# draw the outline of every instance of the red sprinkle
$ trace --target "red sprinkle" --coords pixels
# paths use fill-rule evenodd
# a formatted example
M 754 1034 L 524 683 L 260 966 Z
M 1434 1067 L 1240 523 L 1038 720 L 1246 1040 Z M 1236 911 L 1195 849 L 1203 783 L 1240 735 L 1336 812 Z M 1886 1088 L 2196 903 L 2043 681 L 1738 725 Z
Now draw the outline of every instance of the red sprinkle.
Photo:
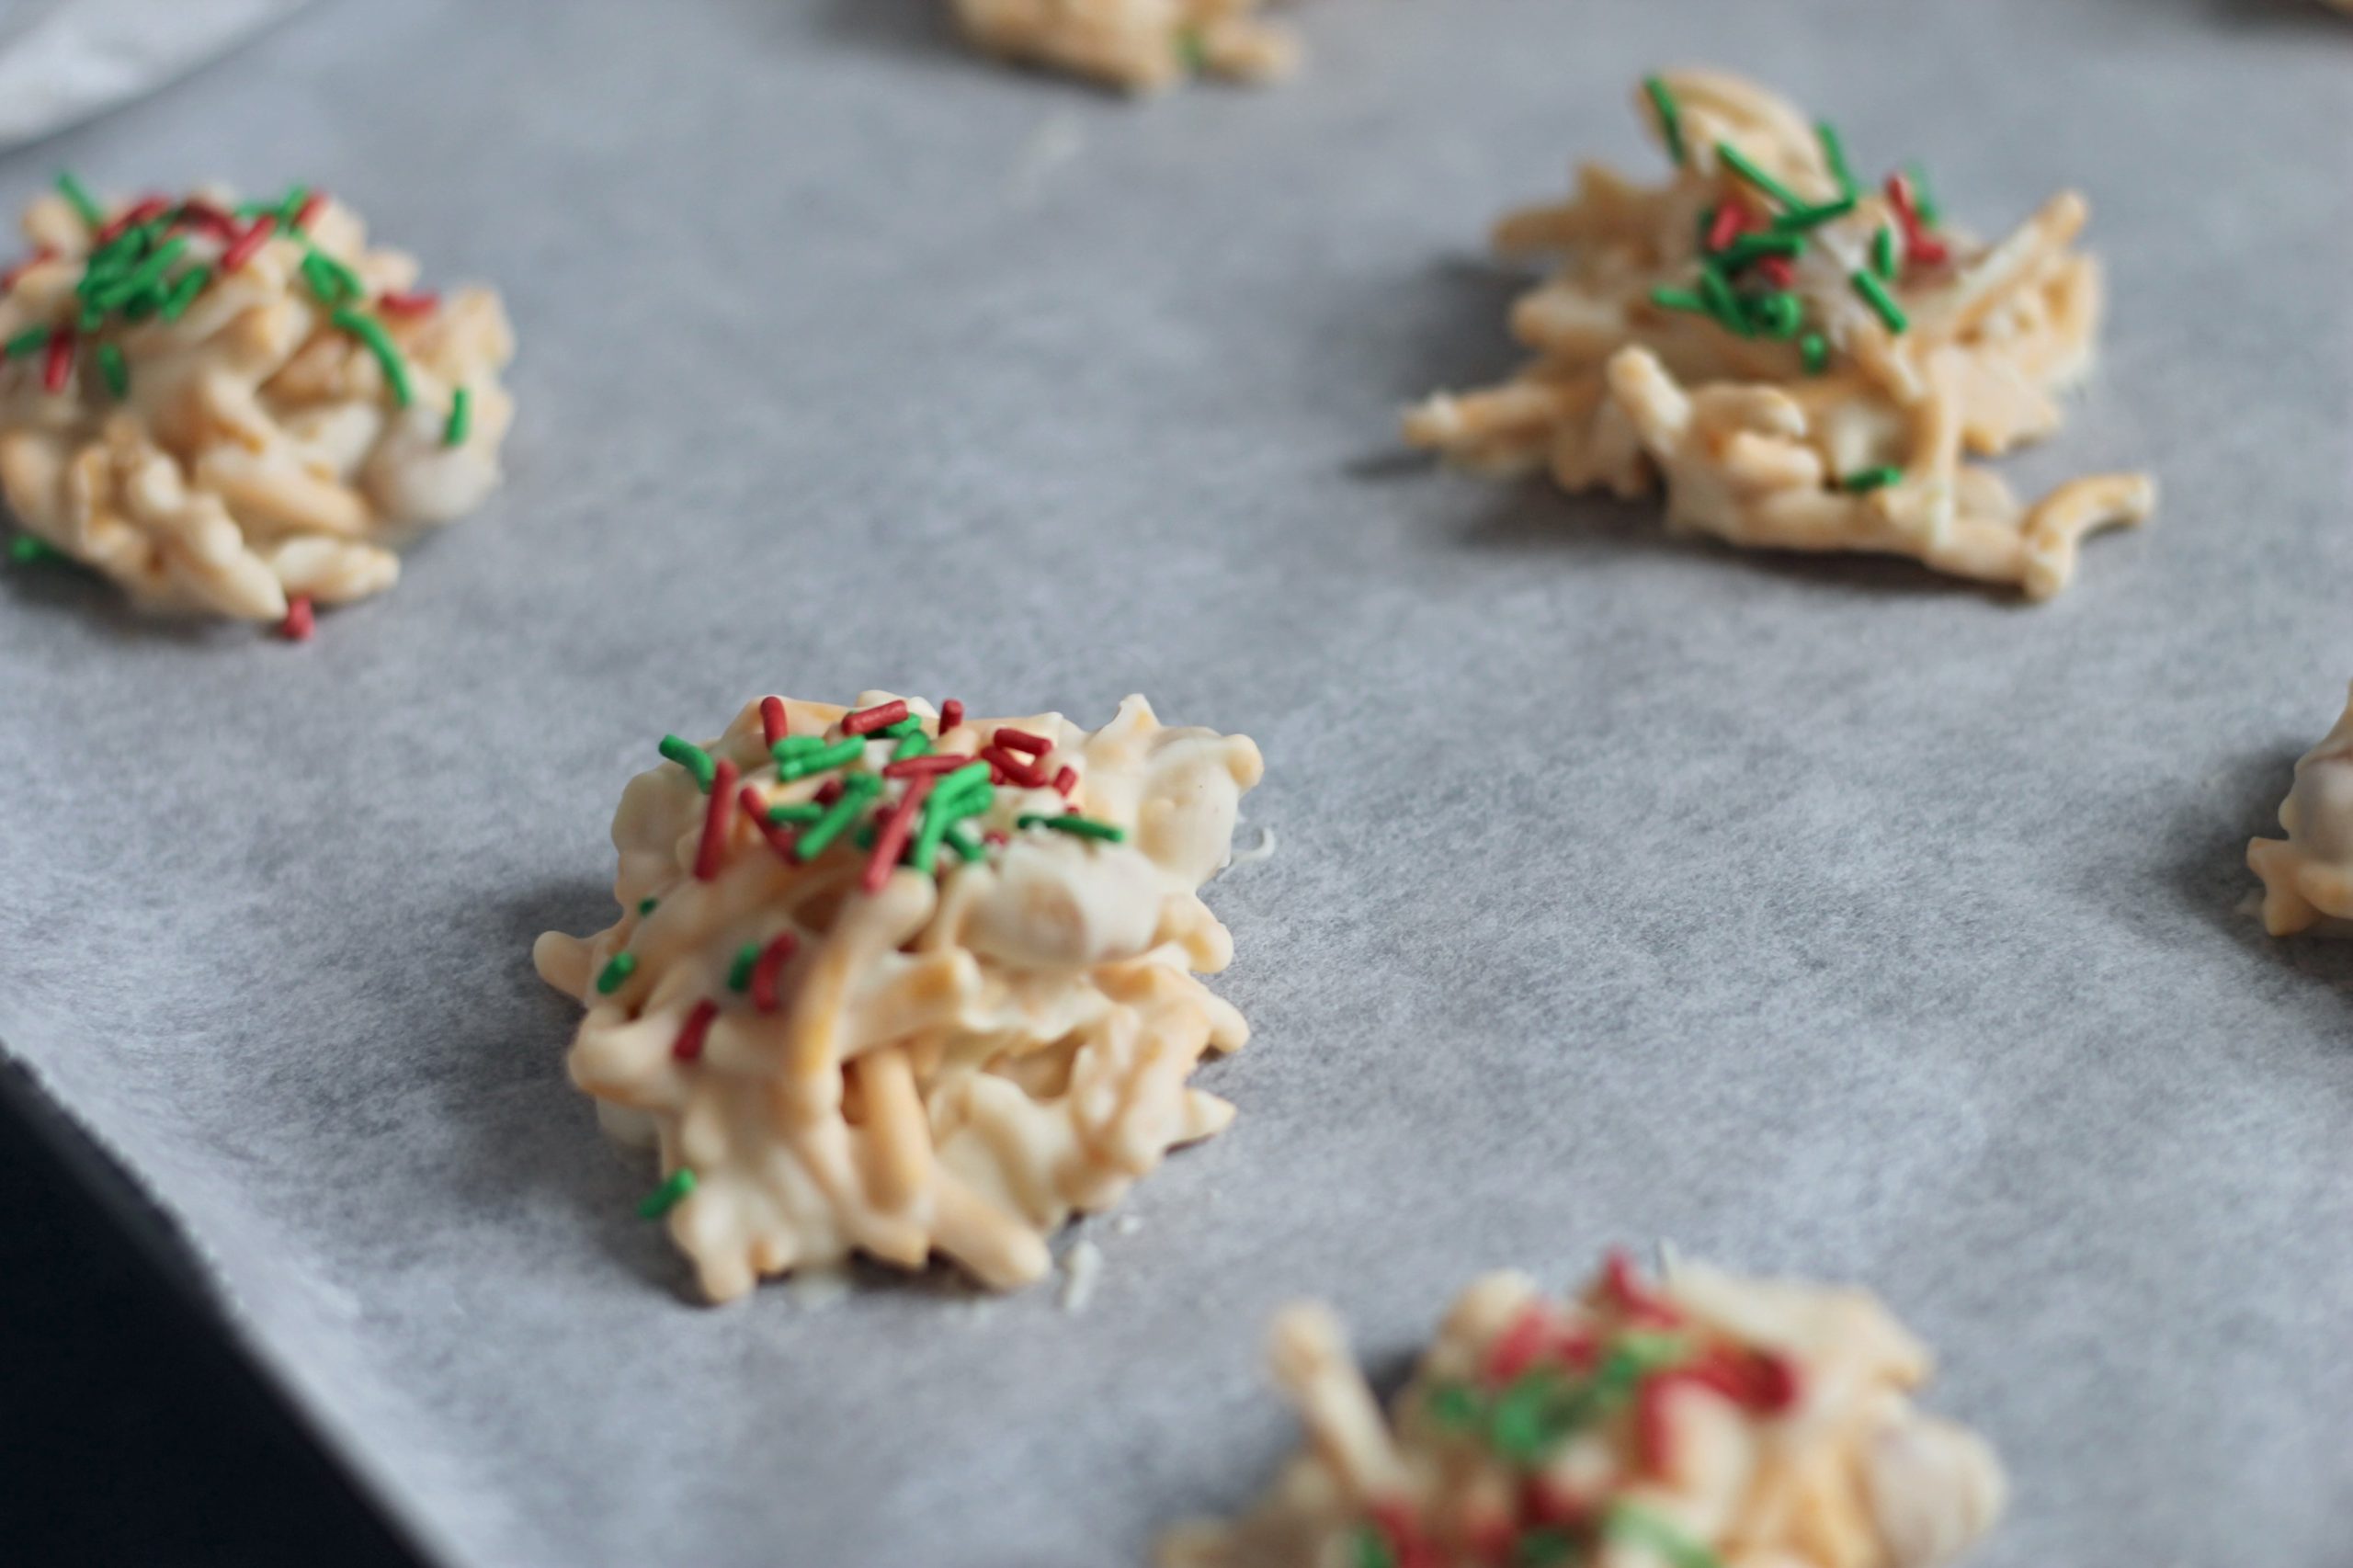
M 73 366 L 76 344 L 76 335 L 72 327 L 61 327 L 53 333 L 49 342 L 43 369 L 42 384 L 45 392 L 53 395 L 63 392 Z
M 1939 266 L 1949 259 L 1949 250 L 1943 242 L 1929 233 L 1919 213 L 1915 193 L 1907 176 L 1899 172 L 1890 176 L 1886 184 L 1887 196 L 1896 211 L 1904 232 L 1907 259 L 1924 266 Z
M 173 202 L 158 195 L 143 199 L 102 226 L 93 236 L 92 250 L 102 248 L 132 227 L 149 222 L 171 210 Z
M 829 807 L 842 796 L 844 787 L 838 776 L 826 778 L 813 797 L 815 803 Z
M 964 705 L 961 700 L 951 699 L 942 702 L 938 718 L 938 733 L 944 734 L 960 725 L 963 721 L 965 710 Z
M 180 203 L 174 222 L 211 233 L 224 239 L 233 239 L 237 232 L 233 216 L 200 198 L 192 198 Z
M 1393 1498 L 1375 1502 L 1368 1508 L 1372 1519 L 1390 1545 L 1397 1568 L 1443 1568 L 1443 1560 L 1433 1543 L 1423 1535 L 1416 1514 L 1410 1503 Z
M 1508 1561 L 1518 1532 L 1517 1525 L 1507 1514 L 1483 1510 L 1463 1525 L 1465 1545 L 1475 1560 L 1493 1568 L 1502 1568 Z
M 1668 1371 L 1645 1380 L 1637 1392 L 1632 1421 L 1638 1461 L 1645 1475 L 1671 1481 L 1675 1468 L 1676 1452 L 1675 1435 L 1667 1403 L 1668 1396 L 1684 1380 Z
M 735 795 L 739 769 L 733 761 L 722 758 L 716 761 L 694 872 L 698 881 L 713 881 L 722 867 Z
M 719 1011 L 716 1002 L 704 998 L 691 1010 L 672 1046 L 672 1054 L 675 1059 L 683 1062 L 693 1062 L 700 1057 L 709 1028 Z
M 950 754 L 938 754 L 905 758 L 887 764 L 881 771 L 884 778 L 894 778 L 947 774 L 970 764 L 975 760 L 972 756 Z
M 439 301 L 438 294 L 431 291 L 388 291 L 379 296 L 376 304 L 381 313 L 395 316 L 411 316 L 427 314 L 438 308 Z
M 789 863 L 793 863 L 795 835 L 786 824 L 775 823 L 768 820 L 764 803 L 756 788 L 746 783 L 739 791 L 738 800 L 742 811 L 759 831 L 766 841 L 776 853 Z
M 314 190 L 307 195 L 305 199 L 297 211 L 294 221 L 294 227 L 298 230 L 306 230 L 327 203 L 328 199 L 325 193 Z
M 762 698 L 759 706 L 765 741 L 770 747 L 789 734 L 789 721 L 786 708 L 782 699 L 772 695 Z
M 1009 836 L 1004 832 L 997 830 L 988 830 L 983 834 L 983 844 L 997 847 L 1003 847 L 1009 844 Z
M 50 246 L 39 246 L 29 256 L 0 273 L 0 292 L 5 292 L 12 289 L 28 270 L 53 257 L 55 253 Z
M 264 213 L 256 217 L 245 232 L 230 244 L 220 258 L 219 267 L 222 275 L 233 272 L 243 267 L 262 246 L 275 230 L 277 220 L 276 213 Z
M 1774 1350 L 1755 1352 L 1749 1367 L 1747 1403 L 1760 1413 L 1771 1415 L 1784 1413 L 1796 1405 L 1802 1394 L 1802 1377 L 1792 1358 Z
M 1593 1512 L 1591 1500 L 1575 1494 L 1540 1472 L 1529 1477 L 1522 1492 L 1521 1504 L 1524 1513 L 1535 1523 L 1547 1526 L 1576 1528 L 1587 1524 Z
M 1066 799 L 1071 796 L 1078 781 L 1079 777 L 1074 766 L 1065 764 L 1059 770 L 1052 780 L 1052 787 Z
M 1653 1295 L 1640 1277 L 1629 1255 L 1621 1249 L 1613 1249 L 1606 1259 L 1604 1290 L 1631 1319 L 1667 1327 L 1681 1323 L 1681 1314 L 1674 1306 Z
M 993 739 L 996 744 L 1034 756 L 1041 756 L 1051 750 L 1052 742 L 1031 733 L 1001 726 L 995 732 Z
M 287 613 L 278 629 L 281 636 L 291 642 L 303 642 L 310 639 L 314 630 L 314 610 L 311 597 L 297 595 L 290 600 Z
M 1550 1315 L 1540 1302 L 1530 1302 L 1488 1347 L 1483 1376 L 1491 1386 L 1499 1387 L 1511 1383 L 1538 1360 L 1552 1333 Z
M 765 1014 L 776 1012 L 779 1006 L 778 984 L 781 970 L 797 950 L 798 938 L 791 931 L 786 931 L 772 939 L 756 959 L 749 979 L 749 991 L 756 1011 Z
M 1788 257 L 1770 256 L 1760 258 L 1756 264 L 1756 271 L 1772 288 L 1785 290 L 1793 287 L 1796 279 L 1793 263 Z
M 845 736 L 863 735 L 900 722 L 908 716 L 908 707 L 904 699 L 893 699 L 889 702 L 849 713 L 840 722 Z
M 1707 234 L 1704 248 L 1711 253 L 1722 251 L 1752 227 L 1752 220 L 1745 204 L 1735 200 L 1727 200 L 1717 210 Z
M 1042 788 L 1049 782 L 1042 769 L 1029 760 L 1018 756 L 1000 746 L 992 745 L 983 749 L 979 756 L 992 764 L 995 770 L 1003 774 L 1005 779 L 1025 788 Z
M 921 776 L 913 780 L 878 832 L 873 849 L 861 878 L 861 885 L 869 894 L 879 892 L 888 881 L 912 833 L 918 810 L 936 784 L 936 776 Z

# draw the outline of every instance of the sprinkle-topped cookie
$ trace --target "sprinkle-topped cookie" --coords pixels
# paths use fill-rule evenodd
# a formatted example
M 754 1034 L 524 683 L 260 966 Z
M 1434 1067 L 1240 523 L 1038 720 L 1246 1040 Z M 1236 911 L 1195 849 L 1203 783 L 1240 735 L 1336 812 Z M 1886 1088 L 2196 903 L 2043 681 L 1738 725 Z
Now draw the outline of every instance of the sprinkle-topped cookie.
M 874 692 L 848 709 L 770 697 L 749 706 L 716 742 L 661 741 L 662 765 L 629 784 L 614 823 L 621 919 L 590 939 L 545 934 L 533 953 L 542 977 L 588 1007 L 569 1057 L 572 1074 L 619 1135 L 659 1144 L 665 1179 L 648 1198 L 715 1301 L 742 1295 L 761 1277 L 865 1254 L 913 1269 L 937 1250 L 1000 1290 L 1033 1281 L 1049 1267 L 1045 1238 L 1074 1213 L 1109 1206 L 1171 1148 L 1222 1131 L 1233 1108 L 1186 1082 L 1204 1052 L 1236 1050 L 1248 1037 L 1242 1017 L 1193 977 L 1226 965 L 1232 942 L 1197 892 L 1228 859 L 1238 797 L 1260 778 L 1259 753 L 1247 738 L 1162 725 L 1141 697 L 1093 733 L 1052 714 L 998 721 Z
M 2102 293 L 2097 264 L 2071 248 L 2088 210 L 2080 196 L 2061 193 L 1998 244 L 1983 244 L 1946 218 L 1918 167 L 1897 168 L 1874 184 L 1860 177 L 1837 131 L 1732 75 L 1687 71 L 1647 79 L 1636 101 L 1674 166 L 1665 185 L 1641 187 L 1599 165 L 1585 166 L 1574 199 L 1506 216 L 1495 238 L 1506 253 L 1558 255 L 1560 268 L 1513 310 L 1513 331 L 1540 357 L 1512 380 L 1487 392 L 1431 397 L 1406 417 L 1407 440 L 1479 468 L 1547 467 L 1564 488 L 1639 496 L 1664 486 L 1668 527 L 1756 548 L 1904 554 L 1943 572 L 2050 597 L 2071 580 L 2083 535 L 2150 515 L 2155 488 L 2144 474 L 2075 479 L 2029 506 L 1964 454 L 1995 456 L 2058 429 L 2061 394 L 2090 368 Z
M 1256 1509 L 1238 1523 L 1188 1527 L 1163 1543 L 1163 1568 L 1926 1568 L 1952 1560 L 1992 1526 L 2004 1503 L 2003 1476 L 1989 1449 L 1971 1432 L 1915 1411 L 1905 1395 L 1928 1376 L 1928 1355 L 1869 1294 L 1679 1265 L 1655 1286 L 1617 1255 L 1579 1297 L 1554 1302 L 1521 1275 L 1490 1275 L 1466 1289 L 1386 1417 L 1350 1359 L 1338 1324 L 1321 1306 L 1295 1306 L 1278 1317 L 1269 1351 L 1276 1378 L 1298 1408 L 1310 1441 Z
M 289 636 L 308 635 L 312 605 L 345 602 L 382 590 L 399 574 L 391 545 L 404 529 L 448 521 L 475 507 L 498 482 L 497 453 L 512 413 L 498 374 L 513 355 L 512 336 L 496 295 L 473 289 L 444 296 L 417 289 L 417 264 L 399 252 L 368 248 L 359 219 L 324 193 L 299 186 L 271 200 L 242 203 L 220 189 L 102 203 L 69 174 L 25 214 L 32 255 L 0 277 L 0 488 L 27 535 L 119 581 L 142 604 L 284 623 Z
M 1206 74 L 1242 82 L 1261 82 L 1288 74 L 1296 64 L 1296 47 L 1288 34 L 1256 19 L 1262 0 L 954 0 L 959 23 L 975 47 L 1004 58 L 1085 76 L 1133 92 L 1156 91 L 1188 77 Z

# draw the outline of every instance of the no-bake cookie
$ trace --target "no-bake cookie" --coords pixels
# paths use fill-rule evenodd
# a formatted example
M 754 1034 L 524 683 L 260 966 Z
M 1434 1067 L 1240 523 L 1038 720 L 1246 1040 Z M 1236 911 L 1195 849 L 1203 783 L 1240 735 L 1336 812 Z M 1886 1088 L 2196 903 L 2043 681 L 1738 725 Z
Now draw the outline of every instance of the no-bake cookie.
M 2090 369 L 2103 290 L 2096 262 L 2072 247 L 2087 217 L 2082 197 L 2061 193 L 2005 238 L 1986 244 L 1944 219 L 1916 170 L 1869 187 L 1854 175 L 1839 138 L 1772 95 L 1731 75 L 1684 71 L 1647 80 L 1638 102 L 1675 166 L 1666 184 L 1643 187 L 1598 165 L 1585 165 L 1572 200 L 1507 215 L 1495 235 L 1505 253 L 1558 256 L 1559 270 L 1515 306 L 1512 329 L 1539 357 L 1509 381 L 1485 392 L 1432 397 L 1407 415 L 1406 439 L 1475 467 L 1506 472 L 1545 465 L 1563 488 L 1639 497 L 1664 486 L 1667 526 L 1750 547 L 1904 554 L 1952 575 L 2016 585 L 2039 599 L 2068 584 L 2083 535 L 2149 516 L 2155 487 L 2139 473 L 2081 478 L 2025 506 L 1993 472 L 1962 458 L 1997 455 L 2058 428 L 2061 395 Z
M 871 692 L 851 707 L 764 698 L 705 746 L 665 737 L 663 764 L 631 781 L 613 823 L 621 918 L 591 938 L 545 934 L 533 953 L 541 976 L 587 1006 L 568 1061 L 616 1135 L 658 1144 L 665 1180 L 649 1199 L 713 1301 L 741 1296 L 763 1275 L 840 1262 L 855 1252 L 915 1269 L 937 1250 L 993 1289 L 1035 1281 L 1050 1266 L 1045 1238 L 1074 1213 L 1112 1205 L 1171 1148 L 1227 1126 L 1233 1108 L 1187 1082 L 1202 1055 L 1242 1046 L 1245 1022 L 1195 977 L 1229 962 L 1232 940 L 1197 892 L 1228 860 L 1239 795 L 1259 779 L 1261 758 L 1248 738 L 1163 725 L 1141 697 L 1093 733 L 1051 713 L 996 721 Z
M 979 49 L 1006 59 L 1056 69 L 1134 92 L 1162 89 L 1189 75 L 1206 74 L 1238 81 L 1261 82 L 1287 74 L 1296 64 L 1296 45 L 1288 34 L 1256 18 L 1262 0 L 955 0 L 956 16 L 966 37 Z
M 2006 1483 L 1990 1449 L 1972 1432 L 1918 1413 L 1906 1396 L 1930 1374 L 1928 1353 L 1867 1292 L 1750 1278 L 1685 1263 L 1654 1286 L 1618 1256 L 1579 1298 L 1555 1302 L 1516 1273 L 1481 1278 L 1463 1292 L 1385 1417 L 1326 1310 L 1299 1305 L 1279 1315 L 1270 1342 L 1274 1376 L 1299 1409 L 1309 1440 L 1256 1510 L 1237 1523 L 1186 1527 L 1163 1541 L 1162 1568 L 1917 1568 L 1949 1562 L 1989 1528 L 2003 1508 Z
M 2292 787 L 2279 810 L 2279 821 L 2288 835 L 2285 841 L 2257 837 L 2250 842 L 2245 858 L 2265 885 L 2262 914 L 2268 931 L 2278 937 L 2317 928 L 2320 935 L 2342 936 L 2353 932 L 2353 697 L 2327 736 L 2297 762 Z
M 0 279 L 0 485 L 19 526 L 46 545 L 112 577 L 145 606 L 307 624 L 309 606 L 354 600 L 389 587 L 400 570 L 392 547 L 408 529 L 451 520 L 477 506 L 499 481 L 498 451 L 512 415 L 499 375 L 514 347 L 500 301 L 488 290 L 420 291 L 413 258 L 367 244 L 360 219 L 324 194 L 298 188 L 273 201 L 241 204 L 222 190 L 101 204 L 68 176 L 24 214 L 32 256 Z

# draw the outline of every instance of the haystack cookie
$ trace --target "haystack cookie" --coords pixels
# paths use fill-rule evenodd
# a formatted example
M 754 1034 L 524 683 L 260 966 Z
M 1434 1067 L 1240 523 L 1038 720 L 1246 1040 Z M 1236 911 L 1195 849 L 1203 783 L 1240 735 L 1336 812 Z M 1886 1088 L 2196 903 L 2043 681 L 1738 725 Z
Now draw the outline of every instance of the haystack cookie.
M 1837 135 L 1758 87 L 1729 75 L 1687 71 L 1648 80 L 1637 99 L 1676 166 L 1664 187 L 1641 187 L 1601 165 L 1585 165 L 1573 200 L 1505 217 L 1495 237 L 1506 253 L 1559 255 L 1560 269 L 1516 305 L 1513 330 L 1540 357 L 1507 383 L 1484 392 L 1432 397 L 1406 416 L 1406 439 L 1476 467 L 1506 472 L 1546 465 L 1562 486 L 1639 497 L 1664 484 L 1668 527 L 1756 548 L 1900 553 L 1952 575 L 2016 585 L 2038 600 L 2059 592 L 2074 574 L 2079 540 L 2099 527 L 2143 521 L 2154 506 L 2154 484 L 2140 473 L 2078 479 L 2024 507 L 1999 479 L 1961 454 L 1995 455 L 2055 431 L 2062 419 L 2057 396 L 2089 370 L 2103 289 L 2095 261 L 2071 248 L 2087 216 L 2082 198 L 2061 193 L 2006 238 L 1989 245 L 1946 223 L 1916 170 L 1868 188 L 1853 176 Z
M 1228 859 L 1239 796 L 1261 777 L 1260 755 L 1248 738 L 1162 725 L 1141 697 L 1091 733 L 1052 713 L 995 721 L 871 692 L 852 708 L 764 698 L 705 746 L 665 737 L 663 764 L 628 785 L 613 824 L 621 918 L 591 938 L 545 934 L 533 953 L 540 975 L 589 1008 L 569 1054 L 570 1073 L 616 1136 L 659 1145 L 664 1182 L 649 1199 L 714 1301 L 741 1296 L 763 1275 L 837 1263 L 856 1251 L 913 1269 L 937 1250 L 993 1289 L 1028 1284 L 1049 1267 L 1046 1237 L 1075 1212 L 1109 1207 L 1173 1147 L 1221 1131 L 1233 1108 L 1187 1083 L 1201 1056 L 1244 1044 L 1245 1020 L 1193 977 L 1228 963 L 1232 941 L 1197 892 Z
M 1132 92 L 1159 91 L 1184 77 L 1205 74 L 1252 84 L 1281 77 L 1296 67 L 1297 48 L 1289 34 L 1255 18 L 1262 0 L 954 0 L 960 25 L 975 47 L 999 57 L 1081 75 Z
M 2353 935 L 2353 697 L 2329 733 L 2296 764 L 2292 788 L 2279 810 L 2279 819 L 2288 836 L 2284 841 L 2257 837 L 2248 843 L 2247 864 L 2264 881 L 2263 918 L 2269 934 L 2284 937 L 2317 927 L 2320 935 Z
M 513 338 L 497 295 L 479 289 L 440 296 L 417 290 L 418 264 L 400 252 L 368 248 L 359 218 L 324 194 L 297 187 L 279 199 L 241 205 L 222 190 L 101 205 L 68 175 L 25 212 L 33 256 L 0 278 L 0 489 L 28 536 L 119 581 L 142 605 L 307 626 L 310 606 L 355 600 L 391 586 L 400 567 L 391 547 L 405 528 L 449 521 L 477 506 L 499 481 L 498 451 L 512 414 L 498 374 L 513 355 Z
M 1989 1448 L 1972 1432 L 1915 1412 L 1905 1395 L 1930 1373 L 1929 1356 L 1870 1294 L 1679 1265 L 1655 1288 L 1618 1255 L 1580 1298 L 1555 1303 L 1516 1273 L 1483 1277 L 1464 1290 L 1386 1418 L 1350 1358 L 1338 1324 L 1318 1305 L 1293 1306 L 1277 1319 L 1270 1346 L 1274 1376 L 1298 1407 L 1310 1441 L 1255 1511 L 1237 1523 L 1189 1526 L 1163 1541 L 1162 1568 L 1923 1568 L 1952 1560 L 1992 1527 L 2005 1502 L 2004 1477 Z

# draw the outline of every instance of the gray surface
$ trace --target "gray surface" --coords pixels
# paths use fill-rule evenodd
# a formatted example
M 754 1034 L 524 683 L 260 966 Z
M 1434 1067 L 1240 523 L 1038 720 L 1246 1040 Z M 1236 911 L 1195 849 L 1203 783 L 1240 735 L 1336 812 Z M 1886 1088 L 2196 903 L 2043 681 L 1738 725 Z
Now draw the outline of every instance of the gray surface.
M 1351 0 L 1310 8 L 1311 74 L 1281 93 L 1193 92 L 1144 108 L 969 64 L 943 43 L 929 0 L 619 4 L 328 6 L 150 104 L 0 168 L 11 206 L 65 158 L 101 184 L 315 178 L 450 277 L 501 281 L 523 338 L 511 485 L 487 512 L 413 554 L 404 585 L 294 649 L 239 630 L 156 629 L 63 576 L 11 573 L 0 593 L 0 725 L 16 760 L 0 824 L 0 1033 L 186 1221 L 264 1354 L 453 1564 L 1083 1564 L 1133 1562 L 1159 1522 L 1248 1495 L 1290 1434 L 1256 1369 L 1262 1320 L 1295 1293 L 1333 1297 L 1385 1360 L 1415 1344 L 1461 1277 L 1506 1262 L 1564 1279 L 1618 1238 L 1878 1286 L 1946 1355 L 1938 1403 L 1995 1437 L 2019 1500 L 1984 1564 L 2341 1565 L 2353 1499 L 2353 963 L 2342 950 L 2265 941 L 2243 914 L 2240 853 L 2353 675 L 2346 591 L 2353 36 L 2304 5 L 2073 0 L 1788 6 Z M 558 1066 L 574 1011 L 530 975 L 530 937 L 606 919 L 609 810 L 664 729 L 703 734 L 763 690 L 843 697 L 870 683 L 1100 721 L 1124 691 L 1261 741 L 1270 767 L 1245 809 L 1282 849 L 1212 889 L 1242 956 L 1220 986 L 1255 1022 L 1253 1048 L 1203 1076 L 1243 1117 L 1142 1188 L 1089 1312 L 1066 1317 L 1045 1290 L 976 1312 L 945 1286 L 879 1287 L 820 1312 L 772 1287 L 738 1310 L 703 1312 Z M 2108 369 L 2061 448 L 2016 466 L 2022 483 L 2148 459 L 2168 489 L 2156 527 L 2094 543 L 2070 596 L 2032 610 L 1890 563 L 1770 562 L 1664 539 L 1650 516 L 1392 462 L 1391 416 L 1411 394 L 1504 370 L 1503 282 L 1476 259 L 1495 211 L 1556 188 L 1573 153 L 1637 154 L 1624 92 L 1645 63 L 1704 51 L 1839 115 L 1861 160 L 1929 157 L 1951 207 L 1991 228 L 2071 180 L 2090 193 L 2117 293 Z

